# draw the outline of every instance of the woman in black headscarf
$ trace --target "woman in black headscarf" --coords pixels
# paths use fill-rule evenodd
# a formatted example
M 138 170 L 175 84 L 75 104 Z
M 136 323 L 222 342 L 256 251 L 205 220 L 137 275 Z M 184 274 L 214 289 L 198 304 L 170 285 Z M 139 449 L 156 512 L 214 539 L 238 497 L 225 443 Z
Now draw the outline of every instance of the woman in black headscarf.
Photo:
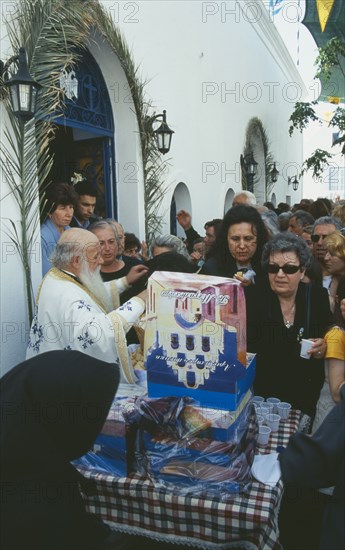
M 63 350 L 45 353 L 20 364 L 7 373 L 0 381 L 1 401 L 1 455 L 0 468 L 2 495 L 1 528 L 1 550 L 93 550 L 102 548 L 103 542 L 108 536 L 109 530 L 100 520 L 86 512 L 78 486 L 81 476 L 69 462 L 86 453 L 91 447 L 105 420 L 118 385 L 119 377 L 118 366 L 101 361 L 79 352 Z

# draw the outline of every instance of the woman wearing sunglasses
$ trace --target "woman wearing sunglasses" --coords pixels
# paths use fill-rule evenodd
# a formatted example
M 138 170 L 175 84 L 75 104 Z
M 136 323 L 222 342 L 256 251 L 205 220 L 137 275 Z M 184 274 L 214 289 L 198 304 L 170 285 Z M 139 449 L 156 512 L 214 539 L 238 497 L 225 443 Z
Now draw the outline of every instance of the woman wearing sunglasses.
M 323 336 L 333 322 L 326 290 L 312 284 L 303 283 L 303 278 L 311 258 L 311 254 L 304 240 L 291 233 L 275 235 L 263 248 L 262 265 L 267 274 L 267 279 L 256 287 L 255 300 L 248 309 L 248 351 L 257 351 L 257 371 L 254 386 L 255 393 L 266 397 L 275 396 L 313 417 L 315 413 L 315 407 L 324 380 L 323 362 L 326 346 Z M 300 357 L 301 339 L 309 339 L 314 341 L 307 359 Z

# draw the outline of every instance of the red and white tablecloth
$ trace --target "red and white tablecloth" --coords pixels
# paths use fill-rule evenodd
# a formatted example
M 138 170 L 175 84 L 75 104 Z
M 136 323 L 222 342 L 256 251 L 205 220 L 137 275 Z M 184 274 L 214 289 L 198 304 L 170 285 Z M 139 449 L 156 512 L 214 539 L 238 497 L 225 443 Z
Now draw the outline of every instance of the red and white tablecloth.
M 217 497 L 201 498 L 176 494 L 166 489 L 158 488 L 148 479 L 134 474 L 124 479 L 88 470 L 80 470 L 85 477 L 94 481 L 95 495 L 85 497 L 88 510 L 102 517 L 112 528 L 129 534 L 142 535 L 166 542 L 212 549 L 239 548 L 258 549 L 272 549 L 277 550 L 282 548 L 278 539 L 278 515 L 283 489 L 283 485 L 281 480 L 274 486 L 265 485 L 255 481 L 250 484 L 247 492 L 230 497 L 226 502 Z M 289 420 L 280 424 L 279 432 L 271 435 L 268 447 L 259 452 L 267 453 L 275 452 L 278 446 L 286 446 L 289 438 L 299 427 L 301 416 L 300 411 L 291 411 Z

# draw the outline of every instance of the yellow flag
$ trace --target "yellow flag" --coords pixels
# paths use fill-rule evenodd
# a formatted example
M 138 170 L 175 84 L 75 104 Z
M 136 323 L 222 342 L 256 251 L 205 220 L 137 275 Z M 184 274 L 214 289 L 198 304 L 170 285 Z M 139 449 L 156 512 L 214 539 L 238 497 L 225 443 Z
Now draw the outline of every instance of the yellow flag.
M 324 32 L 327 22 L 333 6 L 334 2 L 334 0 L 316 0 L 319 19 L 322 32 Z

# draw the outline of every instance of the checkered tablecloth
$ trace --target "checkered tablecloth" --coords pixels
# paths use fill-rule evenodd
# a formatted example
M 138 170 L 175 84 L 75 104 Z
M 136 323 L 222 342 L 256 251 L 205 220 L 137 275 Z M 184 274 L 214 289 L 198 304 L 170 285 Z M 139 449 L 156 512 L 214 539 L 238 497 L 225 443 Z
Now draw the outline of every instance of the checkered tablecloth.
M 266 485 L 253 481 L 246 492 L 229 498 L 225 502 L 216 497 L 200 498 L 179 495 L 165 489 L 158 488 L 148 479 L 135 475 L 124 478 L 120 478 L 87 470 L 80 470 L 85 477 L 95 482 L 95 495 L 85 497 L 88 510 L 100 516 L 114 529 L 131 534 L 142 535 L 166 542 L 212 549 L 238 548 L 259 549 L 280 549 L 277 524 L 279 507 L 283 491 L 282 480 L 275 486 Z M 292 411 L 289 420 L 280 424 L 279 432 L 271 435 L 268 447 L 258 452 L 264 453 L 275 452 L 277 447 L 286 445 L 289 438 L 299 427 L 302 414 L 298 411 Z

